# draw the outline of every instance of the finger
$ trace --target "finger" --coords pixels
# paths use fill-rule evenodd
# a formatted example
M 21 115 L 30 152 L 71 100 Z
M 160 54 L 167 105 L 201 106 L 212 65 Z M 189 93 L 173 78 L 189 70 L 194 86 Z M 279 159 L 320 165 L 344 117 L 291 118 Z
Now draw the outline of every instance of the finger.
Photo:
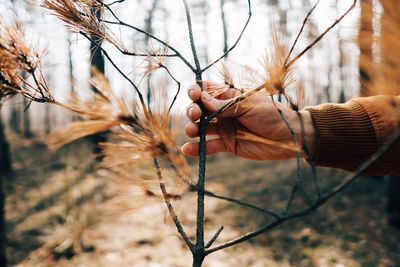
M 201 88 L 196 84 L 191 85 L 188 89 L 188 95 L 193 102 L 195 102 L 199 101 L 201 93 Z
M 185 126 L 185 132 L 188 137 L 193 138 L 198 136 L 199 134 L 199 127 L 198 123 L 188 122 Z M 218 130 L 218 126 L 217 123 L 211 123 L 207 125 L 206 135 L 217 135 L 219 134 Z
M 213 89 L 217 89 L 219 88 L 221 89 L 221 93 L 216 96 L 217 99 L 224 100 L 233 98 L 239 95 L 240 95 L 240 90 L 239 90 L 235 88 L 228 88 L 228 85 L 221 84 L 209 81 L 203 81 L 203 89 L 206 91 L 213 91 Z
M 235 88 L 229 88 L 229 89 L 224 91 L 224 92 L 217 96 L 217 98 L 222 100 L 231 99 L 240 95 L 241 95 L 241 91 Z
M 201 99 L 204 106 L 210 114 L 211 113 L 221 110 L 220 109 L 225 106 L 233 100 L 223 100 L 217 99 L 211 96 L 206 92 L 203 91 L 201 94 Z M 241 107 L 241 105 L 233 105 L 233 106 L 225 110 L 218 115 L 218 117 L 225 118 L 239 117 L 241 114 L 245 112 L 244 107 Z
M 187 107 L 187 117 L 192 121 L 196 121 L 200 119 L 201 115 L 201 110 L 199 106 L 197 104 L 193 103 Z
M 226 147 L 222 139 L 214 139 L 206 142 L 206 154 L 209 155 L 213 155 L 218 153 L 225 152 L 227 151 Z M 199 143 L 197 142 L 191 142 L 184 144 L 181 149 L 183 154 L 184 154 L 188 156 L 195 157 L 199 156 Z
M 213 112 L 217 111 L 218 110 L 225 105 L 228 101 L 229 100 L 220 100 L 213 97 L 209 94 L 207 92 L 203 91 L 202 93 L 201 91 L 201 99 L 204 106 L 208 111 Z

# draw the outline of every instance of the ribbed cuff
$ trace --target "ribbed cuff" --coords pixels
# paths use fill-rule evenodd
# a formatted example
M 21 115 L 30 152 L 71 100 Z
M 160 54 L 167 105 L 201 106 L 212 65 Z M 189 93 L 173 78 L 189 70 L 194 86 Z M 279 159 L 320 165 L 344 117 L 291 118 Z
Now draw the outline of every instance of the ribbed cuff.
M 354 171 L 358 167 L 376 151 L 377 147 L 376 135 L 371 120 L 361 104 L 355 101 L 351 101 L 345 104 L 325 104 L 313 107 L 305 108 L 311 113 L 316 131 L 316 149 L 313 161 L 316 165 L 321 166 L 340 168 L 350 171 Z

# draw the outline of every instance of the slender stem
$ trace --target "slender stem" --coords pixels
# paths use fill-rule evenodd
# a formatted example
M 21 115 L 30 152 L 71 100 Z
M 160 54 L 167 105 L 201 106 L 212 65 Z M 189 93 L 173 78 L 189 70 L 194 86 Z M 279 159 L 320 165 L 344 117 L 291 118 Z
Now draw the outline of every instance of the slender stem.
M 201 109 L 202 113 L 200 120 L 199 135 L 199 167 L 197 187 L 197 212 L 196 235 L 196 239 L 195 250 L 193 254 L 194 261 L 192 266 L 201 266 L 205 256 L 204 251 L 205 251 L 204 230 L 204 213 L 205 183 L 206 161 L 206 130 L 207 122 L 205 116 L 205 108 L 200 101 L 199 105 Z M 196 68 L 194 72 L 196 76 L 197 83 L 202 89 L 202 74 L 200 62 L 198 57 L 196 48 L 194 40 L 192 20 L 187 0 L 182 0 L 184 5 L 186 16 L 189 35 L 192 53 Z
M 188 29 L 190 42 L 192 52 L 196 68 L 197 71 L 201 70 L 200 62 L 198 57 L 197 52 L 195 45 L 193 31 L 193 27 L 190 12 L 187 0 L 183 0 L 185 11 Z
M 220 227 L 214 235 L 206 245 L 205 248 L 208 248 L 212 246 L 212 245 L 217 239 L 221 233 L 224 229 L 224 226 L 220 226 Z
M 107 5 L 107 6 L 111 6 L 118 3 L 122 3 L 126 1 L 127 0 L 116 0 L 108 4 Z
M 192 266 L 195 267 L 201 267 L 204 260 L 205 256 L 201 255 L 203 256 L 193 256 L 193 262 Z
M 212 113 L 207 116 L 207 123 L 211 122 L 211 121 L 224 111 L 228 109 L 242 101 L 252 96 L 258 92 L 265 88 L 265 86 L 263 85 L 261 85 L 256 88 L 244 93 L 239 96 L 238 96 L 225 104 L 216 111 Z
M 104 23 L 111 24 L 119 25 L 130 28 L 145 35 L 163 45 L 172 51 L 175 52 L 176 56 L 182 60 L 193 72 L 195 72 L 195 68 L 190 63 L 178 50 L 164 41 L 154 35 L 139 28 L 133 25 L 128 24 L 121 20 L 109 6 L 105 4 L 100 0 L 95 0 L 98 2 L 102 4 L 110 13 L 117 21 L 117 22 L 102 20 Z
M 170 71 L 166 66 L 162 65 L 161 68 L 165 69 L 169 76 L 174 80 L 177 85 L 177 91 L 168 109 L 168 114 L 169 114 L 172 108 L 175 103 L 178 96 L 180 92 L 181 87 L 181 83 L 174 77 Z
M 217 63 L 222 59 L 226 57 L 232 50 L 236 48 L 237 45 L 241 39 L 249 24 L 252 16 L 252 11 L 251 0 L 248 0 L 248 17 L 245 24 L 236 41 L 235 42 L 226 52 L 213 62 L 201 70 L 204 72 Z
M 345 13 L 336 20 L 323 32 L 315 39 L 301 52 L 297 55 L 291 60 L 287 63 L 287 67 L 289 67 L 293 65 L 298 59 L 310 49 L 317 43 L 334 27 L 354 8 L 356 4 L 357 0 L 353 0 L 353 3 L 348 9 Z
M 284 62 L 284 65 L 286 65 L 297 43 L 300 36 L 303 31 L 307 21 L 309 17 L 315 9 L 317 5 L 318 5 L 320 0 L 318 0 L 311 9 L 306 16 L 303 21 L 301 28 L 296 37 Z
M 306 208 L 301 211 L 282 218 L 274 221 L 256 230 L 252 231 L 237 238 L 214 247 L 206 250 L 206 255 L 232 246 L 241 243 L 266 232 L 271 229 L 289 220 L 296 218 L 302 217 L 307 215 L 325 203 L 330 199 L 349 186 L 353 182 L 363 173 L 378 159 L 396 142 L 400 139 L 400 130 L 397 130 L 391 137 L 387 142 L 383 145 L 368 159 L 362 164 L 359 167 L 354 173 L 350 174 L 337 186 L 329 193 L 325 194 L 312 205 Z
M 276 219 L 279 219 L 280 217 L 278 214 L 268 210 L 254 205 L 241 200 L 237 199 L 227 196 L 220 195 L 210 191 L 206 190 L 205 191 L 205 195 L 215 198 L 227 201 L 228 202 L 234 203 L 238 205 L 253 209 L 262 213 L 268 214 Z
M 92 43 L 96 45 L 101 50 L 104 55 L 109 61 L 116 70 L 133 86 L 138 95 L 144 111 L 147 115 L 147 110 L 146 105 L 144 101 L 143 96 L 140 91 L 136 84 L 124 73 L 122 71 L 116 64 L 109 55 L 106 50 L 99 45 L 91 38 L 85 33 L 83 32 L 78 32 L 82 35 Z
M 215 198 L 239 205 L 245 207 L 256 210 L 256 211 L 267 214 L 275 218 L 275 219 L 279 219 L 280 215 L 272 211 L 266 209 L 249 203 L 242 200 L 227 196 L 220 195 L 211 191 L 207 190 L 204 190 L 205 195 L 209 197 Z M 197 185 L 196 185 L 189 179 L 181 175 L 175 165 L 170 161 L 170 165 L 178 176 L 178 178 L 188 185 L 190 188 L 197 191 L 198 189 Z
M 183 227 L 169 199 L 167 190 L 166 188 L 164 179 L 162 175 L 161 168 L 157 159 L 158 158 L 154 158 L 153 161 L 154 166 L 156 170 L 159 181 L 160 188 L 166 205 L 171 216 L 179 233 L 183 239 L 190 250 L 193 251 L 194 247 L 194 246 L 190 239 L 187 235 L 183 228 Z

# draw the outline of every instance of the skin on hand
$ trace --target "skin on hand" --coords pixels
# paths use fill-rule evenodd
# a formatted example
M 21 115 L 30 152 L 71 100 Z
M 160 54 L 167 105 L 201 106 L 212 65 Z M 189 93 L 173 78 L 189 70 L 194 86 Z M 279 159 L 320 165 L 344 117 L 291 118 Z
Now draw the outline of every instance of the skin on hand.
M 297 112 L 277 102 L 273 104 L 270 96 L 263 92 L 259 92 L 226 110 L 219 115 L 216 120 L 211 122 L 207 128 L 207 135 L 216 137 L 215 139 L 207 140 L 206 147 L 207 155 L 211 155 L 223 152 L 229 152 L 240 157 L 255 160 L 282 160 L 296 157 L 295 145 L 291 136 L 289 128 L 282 119 L 276 107 L 280 109 L 296 134 L 297 144 L 301 148 L 302 144 L 301 121 Z M 185 127 L 185 132 L 187 136 L 193 138 L 198 136 L 199 132 L 198 121 L 201 116 L 201 111 L 199 105 L 195 103 L 201 100 L 208 113 L 216 111 L 231 99 L 240 94 L 238 90 L 234 89 L 230 89 L 215 98 L 209 95 L 206 90 L 202 91 L 198 85 L 194 84 L 188 88 L 188 94 L 193 102 L 187 107 L 187 115 L 190 120 Z M 303 110 L 299 112 L 302 118 L 304 129 L 303 136 L 305 141 L 305 145 L 310 153 L 308 156 L 303 151 L 299 154 L 305 158 L 313 158 L 315 148 L 315 131 L 310 112 Z M 198 142 L 188 142 L 182 146 L 182 152 L 188 156 L 198 156 Z M 217 85 L 210 82 L 203 82 L 204 89 Z M 254 141 L 254 138 L 249 138 L 253 141 L 244 140 L 243 136 L 256 136 L 258 141 Z M 262 142 L 262 139 L 275 141 L 270 144 L 268 142 Z M 294 147 L 292 149 L 283 148 L 286 146 Z

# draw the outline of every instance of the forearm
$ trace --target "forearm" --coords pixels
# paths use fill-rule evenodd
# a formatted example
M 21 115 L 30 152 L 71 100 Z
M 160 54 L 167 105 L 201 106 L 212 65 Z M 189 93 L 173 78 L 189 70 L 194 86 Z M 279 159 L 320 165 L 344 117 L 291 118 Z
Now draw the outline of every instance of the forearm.
M 313 107 L 306 108 L 311 114 L 316 136 L 314 160 L 315 164 L 319 165 L 344 169 L 349 171 L 353 171 L 372 155 L 377 149 L 389 139 L 391 134 L 398 128 L 400 117 L 399 110 L 393 106 L 400 104 L 399 97 L 381 96 L 362 98 L 355 99 L 344 104 L 325 104 Z M 372 166 L 367 172 L 369 174 L 377 174 L 382 175 L 400 173 L 400 145 L 395 145 L 389 151 L 391 158 L 385 155 Z
M 301 157 L 308 160 L 312 160 L 314 158 L 316 145 L 316 136 L 315 127 L 312 118 L 311 113 L 307 110 L 303 110 L 295 113 L 297 115 L 293 118 L 296 131 L 297 144 L 299 144 L 301 149 Z

